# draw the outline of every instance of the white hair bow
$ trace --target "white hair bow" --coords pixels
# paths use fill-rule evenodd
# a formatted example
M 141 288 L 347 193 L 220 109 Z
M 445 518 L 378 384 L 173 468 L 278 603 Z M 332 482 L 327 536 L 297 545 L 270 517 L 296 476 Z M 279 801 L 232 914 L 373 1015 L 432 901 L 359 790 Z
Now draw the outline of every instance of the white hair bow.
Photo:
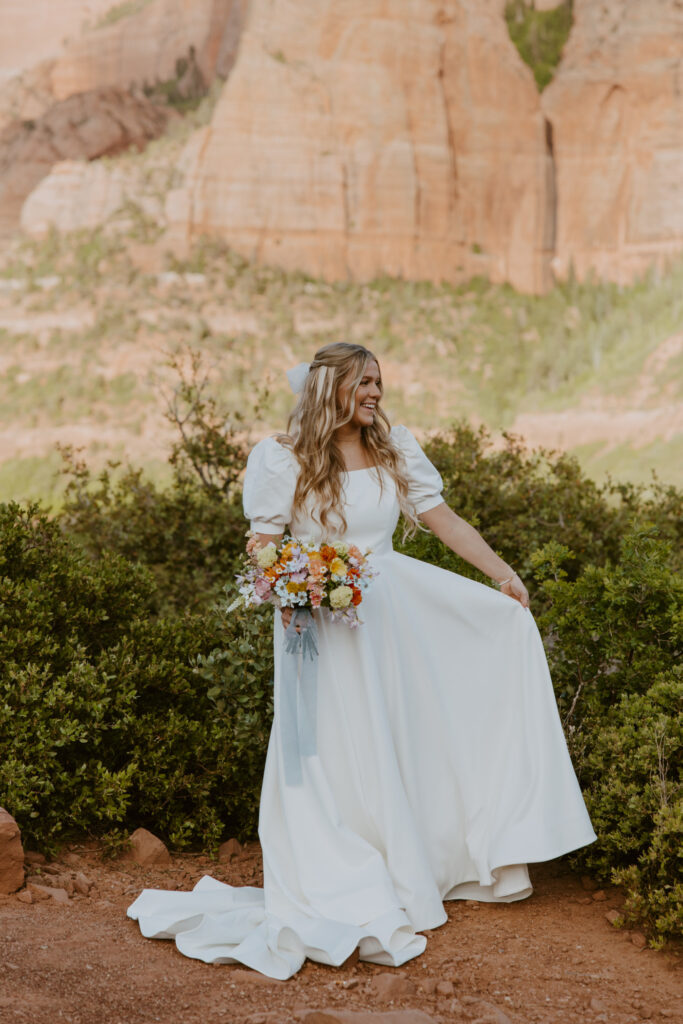
M 286 372 L 286 375 L 292 390 L 295 394 L 299 394 L 303 390 L 304 384 L 310 368 L 310 364 L 306 362 L 302 362 Z

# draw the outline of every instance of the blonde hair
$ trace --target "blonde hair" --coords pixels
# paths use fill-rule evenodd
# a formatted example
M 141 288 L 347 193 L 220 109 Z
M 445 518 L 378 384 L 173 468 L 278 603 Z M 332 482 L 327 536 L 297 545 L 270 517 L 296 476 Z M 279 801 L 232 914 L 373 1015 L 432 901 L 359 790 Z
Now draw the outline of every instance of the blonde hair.
M 356 391 L 370 361 L 377 357 L 362 345 L 337 342 L 325 346 L 316 352 L 297 403 L 289 418 L 286 435 L 278 435 L 277 441 L 291 448 L 299 463 L 300 470 L 293 500 L 293 512 L 299 511 L 310 497 L 315 516 L 324 530 L 329 529 L 332 514 L 337 513 L 344 530 L 348 527 L 343 512 L 343 486 L 344 462 L 334 437 L 335 431 L 349 422 L 353 417 Z M 382 484 L 382 468 L 394 479 L 400 509 L 406 521 L 405 535 L 412 535 L 419 526 L 416 512 L 408 498 L 408 483 L 402 456 L 391 439 L 389 420 L 377 401 L 373 425 L 361 427 L 361 441 Z M 350 383 L 344 398 L 340 398 L 341 383 Z M 379 390 L 384 394 L 380 375 Z

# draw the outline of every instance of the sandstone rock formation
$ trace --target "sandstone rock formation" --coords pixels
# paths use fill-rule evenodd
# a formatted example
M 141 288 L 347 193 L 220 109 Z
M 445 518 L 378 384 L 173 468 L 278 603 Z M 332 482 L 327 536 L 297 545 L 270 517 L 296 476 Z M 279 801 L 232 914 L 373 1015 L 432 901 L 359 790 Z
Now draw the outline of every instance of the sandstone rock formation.
M 57 57 L 68 44 L 69 38 L 81 33 L 87 22 L 95 23 L 101 15 L 115 5 L 113 0 L 34 0 L 2 0 L 0 43 L 0 83 L 25 71 L 44 59 Z
M 14 892 L 22 886 L 24 881 L 24 856 L 19 827 L 14 819 L 5 809 L 0 807 L 0 893 L 7 894 Z
M 0 129 L 15 120 L 35 119 L 43 115 L 52 104 L 77 93 L 111 86 L 126 89 L 138 89 L 177 78 L 179 62 L 192 55 L 206 87 L 219 75 L 225 78 L 231 69 L 237 50 L 246 0 L 151 0 L 147 4 L 120 6 L 120 16 L 108 22 L 101 22 L 101 15 L 117 6 L 112 0 L 94 0 L 87 4 L 75 0 L 49 4 L 42 0 L 27 0 L 20 6 L 12 0 L 6 19 L 4 8 L 0 53 L 4 67 L 15 72 L 11 77 L 0 76 Z M 30 43 L 25 37 L 29 28 L 33 38 Z
M 367 278 L 384 272 L 409 277 L 456 280 L 479 272 L 529 291 L 545 283 L 547 174 L 543 119 L 533 77 L 511 44 L 498 0 L 416 0 L 408 5 L 397 0 L 299 0 L 274 11 L 268 0 L 251 0 L 236 64 L 225 87 L 183 203 L 174 195 L 168 212 L 178 235 L 218 234 L 247 256 L 329 277 Z
M 575 21 L 557 76 L 543 94 L 542 106 L 552 128 L 557 197 L 557 220 L 553 247 L 556 253 L 552 268 L 563 277 L 572 265 L 580 278 L 590 270 L 608 279 L 626 283 L 652 263 L 660 263 L 683 249 L 683 4 L 678 0 L 608 0 L 598 5 L 591 0 L 574 0 Z
M 55 105 L 39 121 L 13 124 L 0 133 L 0 234 L 15 225 L 24 199 L 56 161 L 67 157 L 91 160 L 101 156 L 115 154 L 131 147 L 142 149 L 149 140 L 161 134 L 174 112 L 154 105 L 143 97 L 135 97 L 119 89 L 107 88 L 76 95 Z
M 682 0 L 574 0 L 575 24 L 556 78 L 541 96 L 508 35 L 501 0 L 297 0 L 275 6 L 268 0 L 150 0 L 137 13 L 75 39 L 53 60 L 25 74 L 13 110 L 43 109 L 58 96 L 110 82 L 137 89 L 176 74 L 178 58 L 194 47 L 197 74 L 205 81 L 232 70 L 210 125 L 195 132 L 176 170 L 182 181 L 152 214 L 169 228 L 167 242 L 180 251 L 202 234 L 218 235 L 247 257 L 332 278 L 367 279 L 379 274 L 458 281 L 479 273 L 536 293 L 573 270 L 626 282 L 649 266 L 683 250 L 683 12 Z M 24 229 L 40 233 L 51 219 L 63 229 L 96 224 L 136 187 L 116 170 L 101 171 L 61 164 L 24 207 Z M 52 159 L 77 154 L 60 151 Z
M 51 70 L 52 95 L 58 100 L 83 91 L 110 86 L 128 88 L 176 78 L 176 62 L 194 52 L 199 69 L 207 85 L 217 74 L 226 77 L 233 63 L 240 34 L 243 0 L 153 0 L 128 16 L 85 33 L 74 41 L 55 62 Z

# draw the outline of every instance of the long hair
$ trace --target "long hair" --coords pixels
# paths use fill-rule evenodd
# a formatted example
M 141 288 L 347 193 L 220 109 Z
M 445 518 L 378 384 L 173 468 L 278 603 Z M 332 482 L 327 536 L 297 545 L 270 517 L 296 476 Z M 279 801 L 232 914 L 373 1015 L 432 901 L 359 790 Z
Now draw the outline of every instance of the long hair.
M 299 463 L 300 470 L 293 500 L 293 512 L 300 510 L 310 497 L 313 514 L 325 531 L 330 529 L 332 515 L 336 514 L 345 531 L 347 526 L 343 511 L 343 486 L 344 462 L 334 436 L 336 430 L 349 422 L 353 417 L 356 391 L 369 362 L 377 357 L 362 345 L 337 342 L 325 346 L 316 352 L 297 403 L 289 418 L 286 434 L 278 436 L 278 441 L 291 448 Z M 408 483 L 401 455 L 391 440 L 389 421 L 378 401 L 372 425 L 361 427 L 361 442 L 382 486 L 382 469 L 394 479 L 400 509 L 406 521 L 406 534 L 412 535 L 419 525 L 416 512 L 408 498 Z M 345 395 L 340 395 L 341 383 L 350 384 Z M 384 394 L 380 374 L 379 390 Z

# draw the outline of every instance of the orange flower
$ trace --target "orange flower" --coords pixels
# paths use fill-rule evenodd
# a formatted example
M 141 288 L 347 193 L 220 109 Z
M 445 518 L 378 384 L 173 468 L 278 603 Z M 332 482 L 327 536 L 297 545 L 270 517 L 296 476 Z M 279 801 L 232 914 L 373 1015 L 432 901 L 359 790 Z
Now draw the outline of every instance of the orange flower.
M 320 553 L 322 557 L 325 561 L 330 562 L 337 557 L 336 551 L 333 546 L 327 545 L 323 545 Z
M 352 604 L 355 606 L 359 605 L 362 601 L 362 593 L 360 589 L 353 587 Z

